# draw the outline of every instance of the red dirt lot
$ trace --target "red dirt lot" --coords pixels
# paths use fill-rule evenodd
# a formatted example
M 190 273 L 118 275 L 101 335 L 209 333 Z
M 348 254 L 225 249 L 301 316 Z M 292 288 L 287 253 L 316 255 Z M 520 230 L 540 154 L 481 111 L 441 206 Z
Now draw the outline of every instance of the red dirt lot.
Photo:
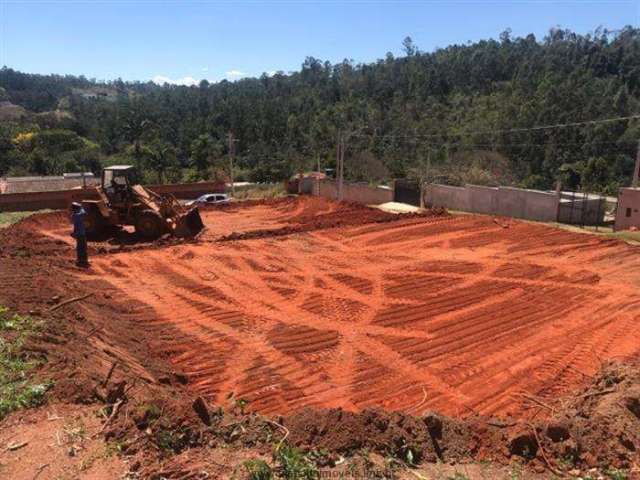
M 144 343 L 153 356 L 168 361 L 176 371 L 186 374 L 189 390 L 215 404 L 223 404 L 230 394 L 248 401 L 248 409 L 267 414 L 285 414 L 307 407 L 339 407 L 352 412 L 375 406 L 417 415 L 432 409 L 458 418 L 470 415 L 525 416 L 532 405 L 527 396 L 553 400 L 581 386 L 596 373 L 605 360 L 638 358 L 640 344 L 635 333 L 640 319 L 640 250 L 620 242 L 563 231 L 537 224 L 480 216 L 449 216 L 436 211 L 426 215 L 399 216 L 350 204 L 340 204 L 318 198 L 287 199 L 218 207 L 201 212 L 208 230 L 196 241 L 94 255 L 89 272 L 61 266 L 65 279 L 102 290 L 108 300 L 86 300 L 85 316 L 94 317 L 99 306 L 102 323 L 129 336 L 131 344 Z M 14 229 L 4 248 L 16 250 L 25 229 L 38 231 L 31 244 L 42 244 L 48 256 L 64 264 L 70 259 L 68 227 L 62 214 L 32 216 Z M 150 358 L 113 342 L 109 346 L 147 376 Z M 3 277 L 0 287 L 15 291 L 15 277 Z M 97 244 L 98 252 L 118 251 L 103 244 Z

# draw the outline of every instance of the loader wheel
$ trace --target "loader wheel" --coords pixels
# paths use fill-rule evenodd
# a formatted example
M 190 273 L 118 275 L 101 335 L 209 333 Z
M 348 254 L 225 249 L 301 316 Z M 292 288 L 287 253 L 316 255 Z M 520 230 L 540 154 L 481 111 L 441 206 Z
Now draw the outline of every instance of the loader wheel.
M 94 238 L 100 236 L 105 233 L 107 227 L 107 223 L 104 218 L 101 214 L 97 209 L 91 208 L 87 213 L 84 220 L 86 233 L 88 237 Z
M 164 221 L 160 215 L 151 210 L 146 210 L 141 212 L 137 219 L 135 226 L 136 233 L 137 233 L 144 238 L 149 239 L 155 239 L 161 236 L 164 231 Z

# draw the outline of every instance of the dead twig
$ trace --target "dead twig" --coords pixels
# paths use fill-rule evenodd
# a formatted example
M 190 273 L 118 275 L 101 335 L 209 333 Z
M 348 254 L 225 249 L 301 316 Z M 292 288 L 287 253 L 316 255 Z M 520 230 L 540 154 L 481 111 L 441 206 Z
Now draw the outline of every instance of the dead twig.
M 555 468 L 550 462 L 546 454 L 542 444 L 540 440 L 534 425 L 529 423 L 530 428 L 531 428 L 537 443 L 540 449 L 541 454 L 547 466 L 552 473 L 560 477 L 564 477 L 564 473 Z
M 25 446 L 30 442 L 27 441 L 23 441 L 25 442 L 15 442 L 8 444 L 6 448 L 10 451 L 14 451 L 24 447 Z
M 87 298 L 92 295 L 93 295 L 93 292 L 82 296 L 72 298 L 57 304 L 49 309 L 49 313 L 50 313 L 62 307 L 71 303 L 83 300 Z
M 111 413 L 109 417 L 103 425 L 99 432 L 97 433 L 102 433 L 105 429 L 115 417 L 121 405 L 122 405 L 124 401 L 125 400 L 121 399 L 119 400 L 113 404 L 113 408 Z
M 578 395 L 575 397 L 580 398 L 587 398 L 593 396 L 597 396 L 604 395 L 615 392 L 617 390 L 614 388 L 609 388 L 611 389 L 601 390 L 603 391 L 594 392 Z
M 103 383 L 103 387 L 106 387 L 108 384 L 114 371 L 118 364 L 118 362 L 116 361 L 114 361 L 108 372 L 106 377 Z
M 284 436 L 283 437 L 278 444 L 276 448 L 276 452 L 278 452 L 284 442 L 288 437 L 290 433 L 288 429 L 284 426 L 276 422 L 263 417 L 263 418 L 266 422 L 271 424 L 279 428 L 285 432 Z
M 552 413 L 556 410 L 553 407 L 542 401 L 532 395 L 525 393 L 519 393 L 518 395 L 540 406 L 549 409 Z
M 488 425 L 500 428 L 508 428 L 517 425 L 517 422 L 507 423 L 495 421 L 488 421 L 487 423 Z
M 36 480 L 41 473 L 42 473 L 44 469 L 48 467 L 50 464 L 46 463 L 48 464 L 44 464 L 37 468 L 36 472 L 33 478 L 33 480 Z
M 409 413 L 413 411 L 415 411 L 425 403 L 427 398 L 427 393 L 425 388 L 423 387 L 422 386 L 423 397 L 421 401 L 413 407 L 410 408 L 406 411 Z

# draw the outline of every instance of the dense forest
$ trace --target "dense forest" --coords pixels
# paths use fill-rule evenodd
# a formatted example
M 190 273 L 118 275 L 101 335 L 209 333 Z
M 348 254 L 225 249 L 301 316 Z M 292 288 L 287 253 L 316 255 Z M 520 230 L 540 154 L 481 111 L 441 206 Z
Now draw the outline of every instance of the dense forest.
M 406 176 L 451 183 L 508 184 L 548 190 L 560 179 L 566 188 L 615 193 L 620 185 L 629 184 L 640 133 L 640 120 L 631 119 L 545 129 L 529 128 L 632 116 L 640 113 L 640 29 L 628 27 L 612 33 L 602 29 L 586 36 L 555 28 L 539 41 L 532 35 L 514 38 L 508 30 L 495 39 L 423 52 L 408 37 L 403 41 L 403 56 L 388 55 L 374 63 L 360 64 L 347 60 L 335 65 L 308 57 L 297 72 L 214 83 L 204 82 L 192 87 L 121 81 L 99 82 L 81 77 L 27 74 L 5 67 L 0 71 L 0 175 L 49 174 L 85 170 L 99 171 L 102 165 L 133 162 L 142 170 L 146 181 L 184 181 L 228 176 L 228 135 L 232 131 L 236 179 L 261 182 L 282 180 L 299 171 L 335 166 L 336 143 L 342 138 L 346 147 L 345 174 L 350 180 L 378 182 Z

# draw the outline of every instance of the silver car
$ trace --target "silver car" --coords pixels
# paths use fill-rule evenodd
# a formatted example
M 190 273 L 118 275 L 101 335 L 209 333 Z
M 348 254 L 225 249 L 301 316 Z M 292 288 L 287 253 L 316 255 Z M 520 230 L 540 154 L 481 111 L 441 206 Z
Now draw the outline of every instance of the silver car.
M 187 202 L 186 206 L 198 205 L 217 204 L 226 203 L 230 202 L 231 198 L 226 194 L 213 193 L 211 194 L 205 194 L 192 201 Z

